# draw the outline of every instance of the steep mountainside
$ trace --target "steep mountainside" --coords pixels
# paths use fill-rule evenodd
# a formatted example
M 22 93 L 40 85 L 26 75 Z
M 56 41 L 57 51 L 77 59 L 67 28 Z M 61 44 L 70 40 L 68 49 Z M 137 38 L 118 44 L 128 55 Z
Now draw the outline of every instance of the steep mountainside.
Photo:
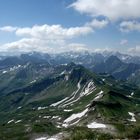
M 0 97 L 0 140 L 37 140 L 43 138 L 48 140 L 52 139 L 57 140 L 61 139 L 62 140 L 68 139 L 69 140 L 99 139 L 128 138 L 132 139 L 139 138 L 140 118 L 140 98 L 139 89 L 126 83 L 115 80 L 112 76 L 105 74 L 98 75 L 83 67 L 83 66 L 72 63 L 60 65 L 51 65 L 46 62 L 30 62 L 30 61 L 22 65 L 9 66 L 1 70 L 0 75 L 1 82 L 0 89 L 1 92 Z M 118 59 L 115 62 L 115 66 L 121 63 Z M 113 66 L 108 70 L 114 71 Z M 114 61 L 112 58 L 110 61 Z M 109 60 L 106 62 L 110 63 Z

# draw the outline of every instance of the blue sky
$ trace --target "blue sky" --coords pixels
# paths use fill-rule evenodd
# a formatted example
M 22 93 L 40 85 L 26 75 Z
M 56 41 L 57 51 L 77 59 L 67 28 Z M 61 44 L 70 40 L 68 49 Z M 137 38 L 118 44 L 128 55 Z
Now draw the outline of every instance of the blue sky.
M 72 2 L 66 2 L 66 0 L 11 0 L 13 1 L 5 0 L 1 0 L 0 9 L 0 14 L 1 20 L 0 24 L 3 26 L 5 26 L 7 24 L 14 26 L 31 26 L 35 24 L 58 24 L 62 24 L 66 26 L 73 26 L 76 24 L 80 24 L 79 21 L 84 23 L 86 19 L 82 18 L 77 19 L 77 18 L 79 15 L 79 14 L 71 9 L 68 9 L 67 6 Z
M 119 0 L 58 0 L 0 0 L 0 52 L 7 52 L 15 53 L 35 51 L 50 52 L 57 52 L 73 50 L 74 51 L 88 50 L 95 51 L 102 51 L 106 50 L 111 51 L 119 51 L 136 55 L 139 55 L 140 51 L 140 12 L 138 9 L 140 8 L 140 4 L 139 0 Z

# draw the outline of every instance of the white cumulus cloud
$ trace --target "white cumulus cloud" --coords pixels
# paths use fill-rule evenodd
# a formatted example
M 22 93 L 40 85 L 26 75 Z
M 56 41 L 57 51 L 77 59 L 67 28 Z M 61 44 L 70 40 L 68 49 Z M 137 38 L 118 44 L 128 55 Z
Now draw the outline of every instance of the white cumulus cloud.
M 140 31 L 140 22 L 134 20 L 132 21 L 124 21 L 120 23 L 120 31 L 125 32 L 136 31 Z
M 7 43 L 0 46 L 0 50 L 4 52 L 8 51 L 12 53 L 15 52 L 24 52 L 37 51 L 53 53 L 55 52 L 59 52 L 71 50 L 82 50 L 86 48 L 84 47 L 87 47 L 82 44 L 76 44 L 70 41 L 80 36 L 83 36 L 89 34 L 93 32 L 93 28 L 89 26 L 84 26 L 86 25 L 79 27 L 75 27 L 65 28 L 60 25 L 50 25 L 44 24 L 46 25 L 35 25 L 32 27 L 24 27 L 22 28 L 18 27 L 14 27 L 10 26 L 6 28 L 5 27 L 1 27 L 2 30 L 3 28 L 3 31 L 16 33 L 14 34 L 22 39 L 13 42 Z M 67 41 L 71 42 L 72 43 L 67 43 Z
M 101 29 L 107 26 L 109 22 L 108 20 L 100 20 L 94 19 L 90 22 L 86 23 L 86 26 L 92 27 L 94 30 L 94 28 L 97 29 Z
M 12 32 L 17 30 L 17 27 L 7 26 L 3 26 L 5 27 L 0 27 L 0 31 L 8 32 Z
M 107 17 L 109 19 L 114 21 L 115 20 L 125 19 L 140 18 L 140 0 L 77 0 L 68 7 L 71 7 L 78 11 L 78 12 L 88 14 L 94 17 L 101 16 Z
M 16 31 L 16 35 L 21 36 L 33 37 L 37 38 L 46 39 L 63 39 L 72 38 L 77 36 L 84 35 L 91 33 L 93 31 L 91 27 L 84 27 L 86 26 L 79 27 L 75 27 L 65 28 L 60 25 L 50 25 L 44 24 L 46 25 L 42 25 L 40 26 L 36 25 L 30 28 L 28 27 L 22 28 L 18 28 Z
M 1 46 L 0 47 L 2 51 L 7 51 L 22 52 L 34 51 L 55 52 L 74 50 L 76 51 L 85 50 L 87 49 L 87 46 L 83 44 L 75 43 L 73 40 L 81 36 L 85 36 L 89 34 L 94 32 L 96 29 L 100 29 L 104 27 L 108 24 L 108 21 L 106 20 L 100 20 L 94 19 L 94 20 L 82 26 L 79 26 L 66 28 L 60 25 L 50 25 L 46 24 L 42 25 L 35 25 L 31 27 L 14 27 L 10 26 L 4 27 L 0 27 L 1 30 L 4 31 L 9 32 L 13 32 L 16 36 L 21 38 L 21 39 L 14 42 L 4 44 Z

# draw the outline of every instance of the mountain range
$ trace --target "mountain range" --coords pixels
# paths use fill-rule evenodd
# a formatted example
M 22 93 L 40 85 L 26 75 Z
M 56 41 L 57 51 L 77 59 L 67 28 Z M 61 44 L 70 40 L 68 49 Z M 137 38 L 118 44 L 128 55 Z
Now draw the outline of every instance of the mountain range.
M 0 60 L 0 137 L 1 140 L 81 140 L 88 139 L 86 140 L 97 139 L 101 140 L 116 139 L 140 139 L 140 82 L 139 78 L 140 74 L 140 68 L 139 57 L 134 57 L 117 53 L 110 54 L 104 53 L 104 54 L 84 52 L 69 52 L 58 54 L 49 54 L 34 52 L 15 56 L 5 57 Z

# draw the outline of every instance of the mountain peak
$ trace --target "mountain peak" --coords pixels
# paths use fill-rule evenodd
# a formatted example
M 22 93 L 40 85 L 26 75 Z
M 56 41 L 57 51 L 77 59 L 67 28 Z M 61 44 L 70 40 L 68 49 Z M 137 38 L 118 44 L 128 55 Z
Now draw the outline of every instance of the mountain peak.
M 120 63 L 121 65 L 122 62 L 117 56 L 113 55 L 111 55 L 106 61 L 106 63 Z

